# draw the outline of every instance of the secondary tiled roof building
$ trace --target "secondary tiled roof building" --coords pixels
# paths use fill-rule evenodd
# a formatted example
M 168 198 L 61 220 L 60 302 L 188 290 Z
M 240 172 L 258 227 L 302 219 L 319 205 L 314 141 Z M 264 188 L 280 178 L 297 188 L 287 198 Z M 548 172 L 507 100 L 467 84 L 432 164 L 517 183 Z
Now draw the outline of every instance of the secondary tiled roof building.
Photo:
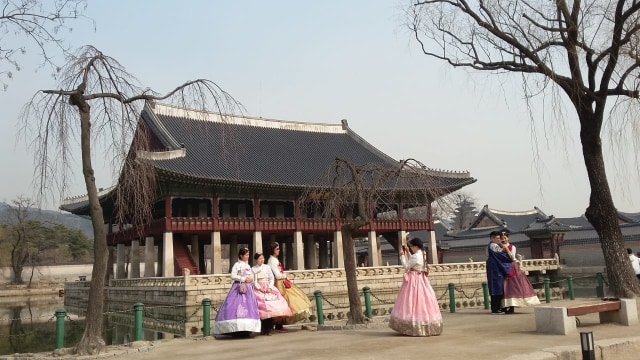
M 140 237 L 134 229 L 111 231 L 107 239 L 112 246 L 147 246 L 149 254 L 157 243 L 161 267 L 156 271 L 145 269 L 146 276 L 181 274 L 183 267 L 197 273 L 227 271 L 222 260 L 233 263 L 239 246 L 247 246 L 253 252 L 261 251 L 277 240 L 283 249 L 282 262 L 290 269 L 343 267 L 340 229 L 344 214 L 328 219 L 313 211 L 306 211 L 300 200 L 302 194 L 311 187 L 331 186 L 329 178 L 323 183 L 321 175 L 340 157 L 355 165 L 376 164 L 382 166 L 397 167 L 399 163 L 357 135 L 344 120 L 338 124 L 318 124 L 218 114 L 149 103 L 141 113 L 141 123 L 151 134 L 151 151 L 137 154 L 151 161 L 158 174 L 157 198 L 154 207 L 154 220 L 145 227 L 145 235 Z M 409 183 L 382 184 L 397 193 L 398 202 L 393 209 L 399 215 L 393 219 L 376 217 L 360 230 L 369 240 L 370 266 L 380 265 L 381 258 L 376 239 L 381 234 L 397 243 L 407 231 L 434 230 L 430 213 L 423 219 L 404 219 L 403 209 L 430 204 L 403 203 L 403 194 L 414 191 Z M 431 193 L 440 196 L 457 190 L 476 181 L 466 172 L 437 171 L 425 168 L 420 170 L 429 183 Z M 62 209 L 78 214 L 88 214 L 86 198 L 74 198 L 63 204 Z M 110 213 L 113 191 L 104 191 L 101 197 L 108 224 L 114 215 Z
M 527 258 L 550 258 L 557 255 L 560 259 L 561 263 L 570 266 L 604 266 L 604 260 L 599 238 L 593 227 L 584 216 L 568 218 L 557 218 L 552 215 L 548 215 L 535 206 L 532 210 L 522 211 L 508 211 L 492 209 L 485 205 L 478 214 L 475 222 L 467 229 L 457 232 L 449 231 L 437 237 L 437 242 L 444 245 L 447 250 L 444 256 L 444 262 L 465 262 L 470 258 L 476 261 L 484 260 L 490 232 L 507 230 L 510 234 L 510 242 L 516 246 L 519 254 Z M 626 247 L 633 248 L 640 246 L 640 221 L 637 213 L 625 213 L 619 212 L 618 217 Z

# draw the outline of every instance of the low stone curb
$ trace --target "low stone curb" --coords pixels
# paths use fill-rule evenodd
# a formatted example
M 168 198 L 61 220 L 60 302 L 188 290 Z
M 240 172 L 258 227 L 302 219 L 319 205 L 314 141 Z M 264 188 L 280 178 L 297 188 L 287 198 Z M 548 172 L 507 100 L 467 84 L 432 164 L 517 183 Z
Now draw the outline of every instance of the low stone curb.
M 596 359 L 605 360 L 633 360 L 638 359 L 640 352 L 640 337 L 631 337 L 629 338 L 622 338 L 606 339 L 595 342 L 594 350 Z M 582 351 L 580 346 L 560 346 L 556 347 L 548 348 L 532 353 L 512 355 L 502 360 L 553 360 L 576 359 L 582 358 Z

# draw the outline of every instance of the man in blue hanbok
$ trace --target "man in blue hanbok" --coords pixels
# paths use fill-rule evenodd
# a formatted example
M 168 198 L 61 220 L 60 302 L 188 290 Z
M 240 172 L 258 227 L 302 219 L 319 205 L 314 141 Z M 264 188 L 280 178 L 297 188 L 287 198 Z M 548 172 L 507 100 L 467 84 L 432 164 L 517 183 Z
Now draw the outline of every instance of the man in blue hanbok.
M 491 297 L 491 310 L 492 314 L 502 314 L 504 313 L 501 307 L 501 302 L 504 295 L 504 279 L 512 273 L 512 261 L 504 249 L 500 241 L 500 232 L 496 231 L 492 231 L 490 234 L 490 241 L 487 247 L 487 259 L 486 263 L 487 279 L 489 290 Z

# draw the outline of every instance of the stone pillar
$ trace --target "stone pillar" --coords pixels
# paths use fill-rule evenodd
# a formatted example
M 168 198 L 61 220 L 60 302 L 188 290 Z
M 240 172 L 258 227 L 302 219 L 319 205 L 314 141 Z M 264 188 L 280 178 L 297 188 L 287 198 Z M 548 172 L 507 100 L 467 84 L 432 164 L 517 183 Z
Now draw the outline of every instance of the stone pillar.
M 221 235 L 219 231 L 215 231 L 211 233 L 211 262 L 212 260 L 211 269 L 211 274 L 222 274 L 222 254 L 221 239 Z
M 117 244 L 116 257 L 116 279 L 121 279 L 125 278 L 125 245 L 123 244 Z
M 384 266 L 383 261 L 381 245 L 381 236 L 376 236 L 376 241 L 378 252 L 378 260 L 379 266 Z
M 277 235 L 276 234 L 272 234 L 270 235 L 269 236 L 269 242 L 266 249 L 264 249 L 265 251 L 264 256 L 265 254 L 265 263 L 266 263 L 271 255 L 270 250 L 271 252 L 271 244 L 278 241 Z M 282 244 L 279 245 L 282 246 Z
M 325 237 L 324 236 L 320 238 L 318 251 L 319 263 L 319 268 L 324 269 L 328 268 L 327 260 L 328 256 L 328 250 L 327 241 Z
M 108 280 L 110 279 L 114 279 L 115 277 L 115 270 L 116 262 L 115 249 L 113 246 L 109 246 L 108 249 L 108 257 L 109 255 L 108 262 L 108 267 L 107 272 L 105 276 L 105 283 L 108 284 Z
M 255 253 L 259 252 L 263 252 L 262 245 L 262 232 L 260 231 L 254 231 L 253 236 L 253 252 Z M 249 263 L 252 263 L 253 255 L 254 254 L 250 254 L 250 258 Z
M 131 262 L 130 278 L 140 278 L 140 251 L 139 240 L 133 240 L 130 251 L 131 251 Z
M 403 230 L 399 230 L 397 234 L 398 238 L 398 248 L 396 249 L 398 254 L 397 255 L 397 264 L 401 264 L 399 252 L 403 245 L 406 245 L 407 232 Z
M 155 268 L 155 264 L 156 260 L 155 251 L 154 237 L 145 237 L 145 264 L 144 277 L 153 277 L 156 275 Z
M 294 265 L 294 257 L 293 240 L 284 242 L 280 245 L 281 253 L 281 257 L 284 261 L 283 266 L 287 269 L 295 269 Z M 284 251 L 284 257 L 282 254 Z
M 199 236 L 197 235 L 192 235 L 191 238 L 191 254 L 196 264 L 199 268 L 200 264 L 200 255 Z M 203 274 L 207 270 L 205 269 L 199 269 L 199 274 Z M 194 275 L 196 274 L 191 274 Z
M 237 235 L 232 235 L 229 247 L 229 262 L 228 266 L 229 266 L 228 272 L 231 272 L 231 270 L 238 258 L 238 239 Z
M 370 267 L 374 267 L 381 266 L 381 253 L 379 247 L 376 231 L 371 229 L 368 233 L 368 243 L 369 265 Z
M 163 242 L 162 246 L 163 248 L 162 265 L 162 277 L 175 277 L 174 263 L 173 242 L 173 236 L 172 232 L 167 232 L 163 234 Z
M 437 248 L 436 237 L 435 231 L 431 230 L 433 231 L 428 231 L 429 241 L 429 259 L 428 257 L 429 264 L 438 264 Z
M 340 230 L 334 232 L 334 240 L 332 246 L 333 253 L 334 267 L 339 268 L 344 268 L 344 260 L 343 251 L 342 238 L 342 234 Z
M 302 231 L 295 231 L 293 241 L 293 259 L 292 270 L 301 270 L 305 269 L 303 249 L 302 235 Z
M 315 241 L 314 234 L 308 234 L 305 240 L 304 248 L 304 252 L 305 256 L 304 258 L 306 269 L 310 269 L 313 270 L 318 268 L 317 261 L 317 256 L 316 245 Z

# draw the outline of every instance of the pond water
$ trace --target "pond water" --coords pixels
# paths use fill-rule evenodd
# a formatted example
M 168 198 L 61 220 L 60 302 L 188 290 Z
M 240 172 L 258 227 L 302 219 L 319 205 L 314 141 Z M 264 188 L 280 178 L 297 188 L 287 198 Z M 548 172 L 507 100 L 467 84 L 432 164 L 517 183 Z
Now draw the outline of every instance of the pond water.
M 49 352 L 55 350 L 56 322 L 55 313 L 56 309 L 64 309 L 68 312 L 64 322 L 64 347 L 72 347 L 81 339 L 84 328 L 84 318 L 77 314 L 84 314 L 86 309 L 66 309 L 63 298 L 47 298 L 16 300 L 0 302 L 0 355 L 19 353 Z M 201 328 L 201 309 L 197 307 L 162 307 L 157 309 L 149 308 L 144 310 L 144 319 L 143 334 L 144 340 L 154 340 L 183 337 L 185 333 L 199 333 Z M 127 306 L 124 310 L 122 304 L 112 304 L 105 315 L 103 326 L 103 338 L 108 345 L 127 344 L 134 339 L 134 315 L 131 307 Z

